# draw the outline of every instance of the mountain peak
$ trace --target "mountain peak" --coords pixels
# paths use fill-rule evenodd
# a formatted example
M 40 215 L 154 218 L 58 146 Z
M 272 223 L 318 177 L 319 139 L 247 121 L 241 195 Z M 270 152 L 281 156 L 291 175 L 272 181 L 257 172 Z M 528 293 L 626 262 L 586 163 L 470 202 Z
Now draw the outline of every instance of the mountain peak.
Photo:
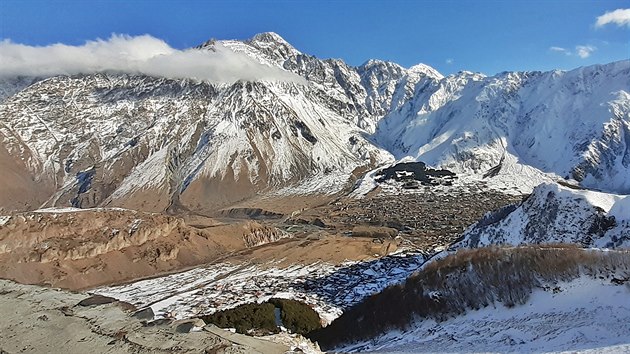
M 439 80 L 443 78 L 444 76 L 431 66 L 421 63 L 415 65 L 410 67 L 408 70 L 409 73 L 422 74 Z
M 268 55 L 276 60 L 284 61 L 290 57 L 302 54 L 283 38 L 275 32 L 263 32 L 256 35 L 250 39 L 243 42 L 255 48 Z
M 290 45 L 283 37 L 278 34 L 274 32 L 264 32 L 254 35 L 250 40 L 250 41 L 254 41 L 270 43 L 276 43 Z
M 368 59 L 367 61 L 363 63 L 360 67 L 367 68 L 375 66 L 383 65 L 386 66 L 400 66 L 399 64 L 389 61 L 382 60 L 378 59 Z

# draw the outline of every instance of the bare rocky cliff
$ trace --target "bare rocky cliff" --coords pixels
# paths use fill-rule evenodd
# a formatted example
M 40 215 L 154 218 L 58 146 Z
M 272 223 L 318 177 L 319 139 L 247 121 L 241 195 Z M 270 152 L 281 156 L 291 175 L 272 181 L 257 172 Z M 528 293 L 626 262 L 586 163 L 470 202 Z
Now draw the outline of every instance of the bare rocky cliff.
M 275 227 L 261 225 L 259 224 L 247 225 L 247 231 L 243 235 L 243 241 L 247 247 L 253 247 L 277 241 L 283 238 L 286 238 L 290 236 L 289 234 Z

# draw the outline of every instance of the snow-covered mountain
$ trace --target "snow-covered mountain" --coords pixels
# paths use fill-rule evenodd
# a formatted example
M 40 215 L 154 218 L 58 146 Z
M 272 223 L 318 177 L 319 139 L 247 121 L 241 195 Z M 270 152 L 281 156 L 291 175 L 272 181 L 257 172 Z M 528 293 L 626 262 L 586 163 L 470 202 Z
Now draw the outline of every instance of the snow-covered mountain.
M 481 220 L 464 232 L 461 241 L 455 244 L 452 248 L 473 248 L 501 244 L 511 245 L 549 243 L 575 243 L 587 247 L 612 248 L 630 248 L 630 196 L 616 195 L 585 190 L 577 190 L 554 184 L 542 184 L 535 188 L 532 194 L 519 205 L 512 205 L 488 214 Z
M 230 50 L 301 78 L 287 81 L 239 81 L 229 84 L 112 73 L 52 77 L 47 79 L 5 78 L 0 81 L 0 163 L 5 167 L 0 174 L 0 205 L 10 209 L 27 209 L 41 206 L 118 206 L 155 211 L 181 207 L 198 210 L 214 210 L 261 194 L 332 193 L 342 189 L 354 170 L 373 167 L 406 156 L 460 173 L 486 175 L 499 182 L 516 179 L 528 192 L 535 184 L 556 176 L 576 179 L 586 186 L 625 193 L 630 190 L 630 60 L 566 72 L 505 73 L 492 77 L 465 72 L 446 77 L 422 63 L 407 69 L 389 61 L 371 60 L 356 68 L 336 59 L 320 59 L 300 52 L 275 33 L 263 33 L 247 40 L 208 41 L 196 48 L 203 51 Z
M 630 61 L 622 61 L 609 64 L 585 67 L 566 72 L 507 72 L 491 77 L 465 72 L 417 86 L 413 98 L 380 120 L 376 135 L 381 143 L 399 159 L 406 156 L 458 172 L 484 174 L 488 176 L 503 175 L 518 179 L 544 181 L 541 171 L 558 177 L 580 181 L 583 186 L 626 194 L 630 192 Z
M 248 40 L 242 41 L 209 41 L 199 47 L 210 51 L 217 43 L 236 52 L 245 54 L 265 64 L 278 66 L 305 78 L 310 84 L 324 92 L 333 99 L 340 101 L 347 107 L 342 107 L 360 128 L 364 129 L 369 133 L 373 133 L 379 120 L 390 111 L 398 108 L 412 97 L 416 85 L 422 81 L 432 81 L 442 79 L 442 75 L 431 67 L 421 64 L 406 69 L 395 63 L 378 60 L 370 60 L 358 67 L 353 67 L 338 59 L 320 59 L 300 52 L 275 33 L 261 33 Z
M 355 168 L 381 162 L 390 157 L 363 138 L 364 132 L 338 112 L 337 102 L 316 89 L 292 83 L 244 82 L 222 85 L 137 76 L 98 74 L 78 77 L 56 77 L 41 81 L 14 95 L 0 106 L 0 113 L 4 118 L 0 129 L 6 149 L 25 163 L 36 179 L 45 184 L 52 184 L 57 191 L 47 202 L 52 205 L 96 206 L 112 204 L 152 210 L 163 210 L 175 202 L 190 206 L 220 206 L 252 195 L 259 191 L 282 187 L 316 177 L 323 181 L 330 176 L 349 175 Z

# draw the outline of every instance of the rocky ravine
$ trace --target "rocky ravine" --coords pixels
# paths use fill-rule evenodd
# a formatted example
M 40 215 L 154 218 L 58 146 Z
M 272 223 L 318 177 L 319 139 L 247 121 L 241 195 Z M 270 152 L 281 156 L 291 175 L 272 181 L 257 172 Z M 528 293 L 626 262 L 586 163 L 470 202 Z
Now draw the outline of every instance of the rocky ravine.
M 106 284 L 117 283 L 198 265 L 226 256 L 232 252 L 275 241 L 288 235 L 278 229 L 249 221 L 241 221 L 230 224 L 215 223 L 215 225 L 192 227 L 180 218 L 158 214 L 152 214 L 121 209 L 68 210 L 50 209 L 0 217 L 0 277 L 30 284 L 44 284 L 72 289 L 86 288 Z

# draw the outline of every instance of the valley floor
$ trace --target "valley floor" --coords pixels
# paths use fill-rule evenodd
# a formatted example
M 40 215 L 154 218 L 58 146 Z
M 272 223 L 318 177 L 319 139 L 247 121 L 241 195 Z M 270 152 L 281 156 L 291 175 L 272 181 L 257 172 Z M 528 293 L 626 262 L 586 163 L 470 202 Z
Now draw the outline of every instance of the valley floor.
M 121 210 L 48 210 L 0 219 L 6 234 L 0 241 L 12 252 L 4 252 L 6 266 L 49 270 L 34 274 L 39 284 L 65 280 L 69 268 L 82 281 L 90 280 L 91 293 L 113 297 L 140 309 L 150 306 L 157 322 L 190 319 L 246 303 L 267 301 L 271 297 L 297 299 L 313 307 L 325 323 L 330 323 L 353 305 L 393 284 L 401 283 L 420 268 L 430 256 L 452 244 L 465 228 L 489 211 L 521 200 L 521 196 L 490 189 L 483 183 L 460 181 L 452 185 L 424 186 L 406 191 L 399 183 L 384 183 L 361 198 L 342 198 L 288 215 L 268 213 L 273 217 L 245 220 L 236 215 L 249 209 L 235 209 L 217 219 L 189 215 L 185 219 Z M 630 287 L 581 278 L 557 287 L 536 290 L 527 304 L 508 309 L 498 305 L 440 322 L 430 321 L 415 322 L 405 331 L 393 331 L 372 340 L 339 348 L 343 352 L 560 352 L 565 351 L 630 352 Z M 195 332 L 182 339 L 168 326 L 145 328 L 115 307 L 77 308 L 76 303 L 86 296 L 27 286 L 22 288 L 10 282 L 0 281 L 0 304 L 0 349 L 7 351 L 50 352 L 41 342 L 54 349 L 69 346 L 69 352 L 83 352 L 85 343 L 101 348 L 100 352 L 123 353 L 139 346 L 138 352 L 183 351 L 222 347 L 231 342 L 231 352 L 281 352 L 297 343 L 285 332 L 270 340 L 286 345 L 268 344 L 260 338 L 243 336 L 228 338 L 229 332 L 208 327 L 199 343 Z M 79 248 L 66 240 L 82 239 L 61 229 L 84 235 L 102 232 L 101 242 L 107 245 L 100 254 L 92 239 L 84 240 L 86 251 L 80 254 L 46 252 L 38 257 L 32 256 L 39 250 L 55 249 L 53 241 L 73 249 Z M 150 265 L 144 273 L 133 276 L 116 273 L 112 256 L 119 254 L 137 267 Z M 200 244 L 212 251 L 213 259 L 208 263 L 202 256 L 185 263 L 191 252 L 201 251 Z M 64 344 L 54 334 L 65 328 L 77 328 L 63 337 Z M 35 242 L 14 243 L 18 231 Z M 120 244 L 114 244 L 111 237 L 122 233 L 128 233 Z M 74 262 L 82 264 L 83 268 L 63 267 Z M 169 342 L 153 341 L 155 337 L 169 337 Z M 71 308 L 71 314 L 67 315 L 61 308 Z M 161 230 L 165 225 L 172 225 L 172 230 Z M 58 258 L 55 263 L 42 255 Z M 115 334 L 124 331 L 121 341 Z M 173 248 L 180 252 L 164 252 Z

